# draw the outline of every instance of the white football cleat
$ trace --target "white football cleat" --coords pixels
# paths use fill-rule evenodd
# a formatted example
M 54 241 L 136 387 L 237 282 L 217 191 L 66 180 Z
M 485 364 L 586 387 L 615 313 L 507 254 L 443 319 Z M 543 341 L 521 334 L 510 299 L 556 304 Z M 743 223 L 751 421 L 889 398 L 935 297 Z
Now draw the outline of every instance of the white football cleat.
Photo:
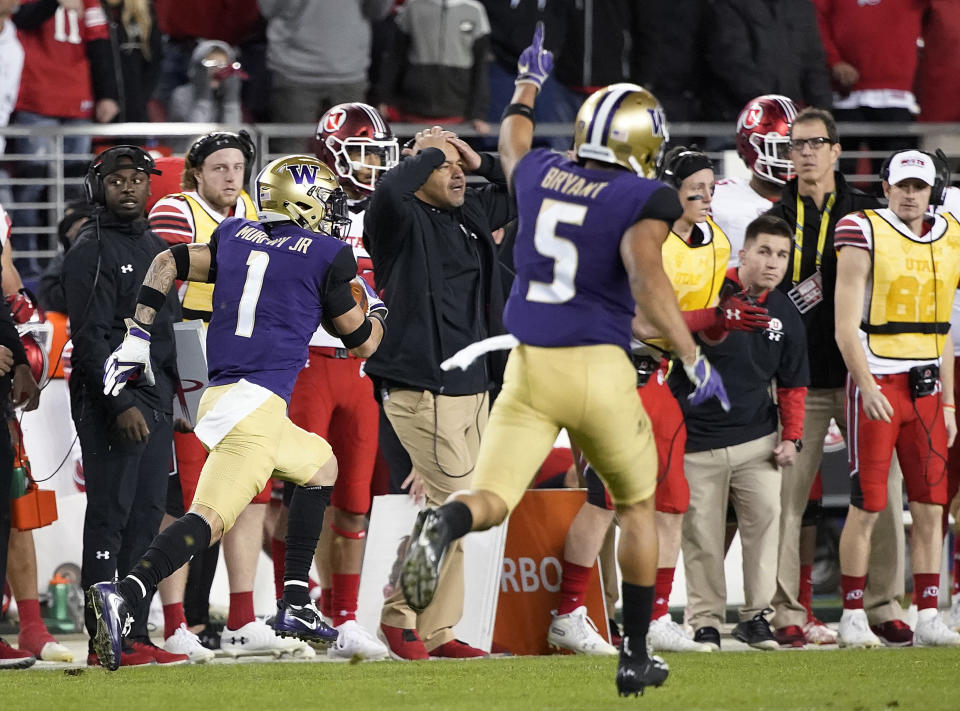
M 650 622 L 647 638 L 648 645 L 653 651 L 674 652 L 710 652 L 714 650 L 712 645 L 696 642 L 686 636 L 682 627 L 673 620 L 669 613 L 668 613 Z
M 385 659 L 389 654 L 388 648 L 355 620 L 347 620 L 335 628 L 338 632 L 338 636 L 335 642 L 331 644 L 328 650 L 328 657 L 350 659 L 358 656 L 366 660 L 378 660 Z
M 60 662 L 71 662 L 75 659 L 73 653 L 64 645 L 56 641 L 52 641 L 44 643 L 39 659 L 43 661 Z
M 188 656 L 191 662 L 199 664 L 208 662 L 213 660 L 216 652 L 203 646 L 200 641 L 198 636 L 190 631 L 182 622 L 175 633 L 164 641 L 163 649 L 173 654 L 183 654 Z
M 550 626 L 547 637 L 548 644 L 554 648 L 570 650 L 577 654 L 596 655 L 618 655 L 618 650 L 607 642 L 598 632 L 594 622 L 587 616 L 585 606 L 581 606 L 566 615 L 557 615 L 556 611 L 552 611 L 553 619 Z
M 224 629 L 221 633 L 221 652 L 232 657 L 272 655 L 277 658 L 287 655 L 299 658 L 313 658 L 315 654 L 313 648 L 305 642 L 294 638 L 283 638 L 277 635 L 274 629 L 259 618 L 246 624 L 237 630 Z
M 941 616 L 935 608 L 928 608 L 919 611 L 917 623 L 914 632 L 914 646 L 960 646 L 960 634 L 947 626 Z
M 838 627 L 838 643 L 841 648 L 872 648 L 882 646 L 882 642 L 870 629 L 865 611 L 860 609 L 857 610 L 843 610 Z

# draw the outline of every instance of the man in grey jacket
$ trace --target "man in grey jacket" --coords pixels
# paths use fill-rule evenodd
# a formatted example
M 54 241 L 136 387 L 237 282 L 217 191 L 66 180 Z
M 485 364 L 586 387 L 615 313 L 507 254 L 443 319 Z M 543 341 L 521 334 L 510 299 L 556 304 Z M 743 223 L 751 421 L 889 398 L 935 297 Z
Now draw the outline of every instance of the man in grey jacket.
M 365 100 L 368 87 L 367 75 L 371 54 L 371 23 L 385 18 L 393 4 L 392 0 L 342 0 L 336 3 L 305 0 L 258 0 L 259 9 L 267 21 L 267 66 L 273 77 L 270 99 L 272 121 L 279 123 L 313 123 L 331 106 L 342 103 Z M 271 151 L 290 152 L 303 152 L 307 146 L 301 138 L 276 139 L 270 147 Z

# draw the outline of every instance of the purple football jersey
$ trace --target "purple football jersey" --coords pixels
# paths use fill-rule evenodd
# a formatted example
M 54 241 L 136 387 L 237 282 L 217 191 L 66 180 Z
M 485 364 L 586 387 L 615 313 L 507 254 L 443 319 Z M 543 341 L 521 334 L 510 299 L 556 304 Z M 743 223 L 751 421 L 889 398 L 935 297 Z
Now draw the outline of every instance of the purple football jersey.
M 334 273 L 346 272 L 338 278 L 349 281 L 350 262 L 355 276 L 357 267 L 350 246 L 337 239 L 290 224 L 277 225 L 268 233 L 259 222 L 230 217 L 222 222 L 210 240 L 215 250 L 216 276 L 213 297 L 213 310 L 207 333 L 207 356 L 210 385 L 224 385 L 244 379 L 267 388 L 288 402 L 298 374 L 307 361 L 309 340 L 319 325 L 325 289 L 334 281 Z
M 624 232 L 639 219 L 649 197 L 665 185 L 622 170 L 593 170 L 585 168 L 548 149 L 530 151 L 516 166 L 513 179 L 518 208 L 518 227 L 514 252 L 516 276 L 504 313 L 505 327 L 524 344 L 547 347 L 563 347 L 611 343 L 629 349 L 634 303 L 619 249 Z

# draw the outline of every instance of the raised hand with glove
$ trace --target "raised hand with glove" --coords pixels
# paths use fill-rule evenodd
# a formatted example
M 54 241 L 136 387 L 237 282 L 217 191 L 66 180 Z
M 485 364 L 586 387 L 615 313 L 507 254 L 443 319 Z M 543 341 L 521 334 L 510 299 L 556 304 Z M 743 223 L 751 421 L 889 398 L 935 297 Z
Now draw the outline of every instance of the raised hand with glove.
M 543 46 L 544 34 L 544 26 L 542 22 L 537 22 L 533 39 L 531 45 L 524 49 L 518 60 L 518 74 L 515 80 L 515 84 L 533 84 L 539 91 L 553 69 L 553 54 L 549 50 L 545 50 Z
M 150 334 L 140 323 L 128 317 L 125 321 L 127 332 L 123 341 L 108 358 L 104 365 L 103 390 L 105 395 L 117 396 L 129 380 L 142 372 L 146 383 L 150 386 L 156 384 L 150 359 Z

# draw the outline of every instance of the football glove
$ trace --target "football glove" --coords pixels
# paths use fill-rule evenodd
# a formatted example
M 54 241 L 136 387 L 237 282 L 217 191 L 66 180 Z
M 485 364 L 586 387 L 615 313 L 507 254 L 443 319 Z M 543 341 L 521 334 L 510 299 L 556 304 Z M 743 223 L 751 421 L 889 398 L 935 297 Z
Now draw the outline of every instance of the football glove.
M 29 321 L 38 310 L 31 295 L 24 287 L 16 292 L 6 295 L 5 300 L 10 309 L 15 324 L 23 324 Z
M 385 322 L 388 314 L 388 309 L 383 301 L 376 292 L 362 276 L 356 276 L 353 281 L 362 286 L 367 296 L 367 308 L 366 315 L 370 317 L 376 317 L 380 319 L 382 324 Z
M 553 69 L 553 53 L 543 48 L 544 26 L 542 22 L 537 22 L 533 39 L 531 45 L 524 49 L 518 60 L 518 74 L 515 80 L 515 84 L 529 83 L 535 85 L 539 91 Z
M 701 353 L 697 347 L 696 359 L 692 365 L 684 364 L 684 369 L 689 380 L 694 386 L 694 391 L 688 397 L 692 405 L 700 405 L 715 396 L 724 410 L 729 413 L 730 403 L 719 372 L 713 369 L 710 363 Z
M 107 359 L 104 366 L 103 391 L 105 395 L 118 396 L 127 381 L 142 371 L 147 385 L 152 386 L 156 384 L 150 360 L 150 333 L 137 324 L 133 319 L 127 317 L 125 321 L 127 332 L 122 343 Z
M 719 306 L 724 329 L 728 331 L 734 330 L 751 331 L 763 331 L 769 326 L 770 318 L 767 309 L 751 302 L 743 291 L 730 294 L 721 300 Z

